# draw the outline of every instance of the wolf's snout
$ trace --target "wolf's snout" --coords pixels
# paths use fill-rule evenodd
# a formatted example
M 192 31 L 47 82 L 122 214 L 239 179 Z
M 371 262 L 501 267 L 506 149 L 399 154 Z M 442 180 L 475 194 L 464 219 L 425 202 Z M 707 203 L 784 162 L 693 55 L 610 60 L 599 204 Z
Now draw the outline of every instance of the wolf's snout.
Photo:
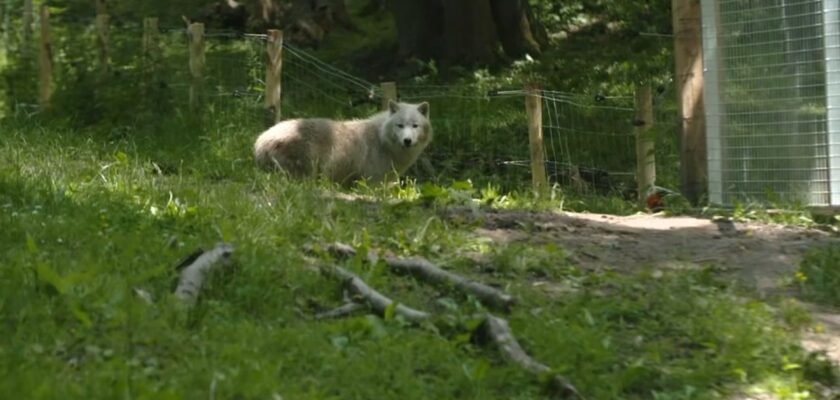
M 412 143 L 412 139 L 408 138 L 406 138 L 403 140 L 403 144 L 406 146 L 404 147 L 411 147 Z

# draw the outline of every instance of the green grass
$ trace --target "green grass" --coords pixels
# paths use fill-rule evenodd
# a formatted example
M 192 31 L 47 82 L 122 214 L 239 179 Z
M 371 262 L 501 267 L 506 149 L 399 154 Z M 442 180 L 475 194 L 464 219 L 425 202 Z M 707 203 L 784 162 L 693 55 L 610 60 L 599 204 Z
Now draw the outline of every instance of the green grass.
M 768 305 L 751 299 L 705 272 L 671 274 L 649 271 L 626 275 L 582 271 L 570 263 L 561 247 L 492 246 L 471 236 L 472 224 L 444 218 L 434 210 L 444 204 L 463 204 L 473 198 L 504 208 L 531 206 L 545 208 L 567 201 L 561 196 L 539 202 L 457 182 L 451 186 L 409 186 L 398 190 L 356 189 L 383 200 L 404 197 L 404 202 L 362 203 L 323 198 L 324 187 L 313 182 L 293 182 L 255 170 L 249 155 L 255 127 L 230 124 L 223 118 L 200 123 L 164 122 L 154 132 L 139 129 L 128 135 L 114 135 L 113 130 L 74 130 L 57 123 L 9 121 L 0 141 L 0 310 L 0 392 L 9 398 L 155 398 L 206 398 L 213 384 L 217 398 L 349 399 L 424 398 L 529 399 L 546 397 L 534 378 L 504 363 L 497 353 L 467 340 L 480 306 L 470 299 L 389 274 L 380 268 L 356 263 L 347 264 L 372 284 L 406 304 L 444 314 L 436 325 L 415 327 L 398 320 L 365 315 L 334 321 L 312 321 L 315 312 L 341 305 L 341 287 L 306 268 L 303 245 L 336 240 L 428 257 L 466 274 L 504 287 L 523 300 L 508 317 L 526 350 L 568 377 L 588 399 L 705 399 L 751 385 L 795 399 L 823 375 L 814 375 L 805 353 L 797 347 L 791 315 L 777 316 Z M 222 239 L 235 245 L 235 267 L 214 278 L 198 306 L 187 314 L 171 299 L 177 261 L 197 247 L 205 248 Z M 496 269 L 481 273 L 466 257 L 467 252 L 486 253 Z M 563 296 L 552 295 L 531 284 L 537 278 L 565 288 Z M 133 293 L 138 288 L 153 294 L 152 306 Z
M 798 283 L 805 297 L 813 301 L 834 306 L 840 306 L 840 246 L 833 244 L 814 249 L 808 253 L 800 264 L 799 270 L 795 273 L 795 279 Z

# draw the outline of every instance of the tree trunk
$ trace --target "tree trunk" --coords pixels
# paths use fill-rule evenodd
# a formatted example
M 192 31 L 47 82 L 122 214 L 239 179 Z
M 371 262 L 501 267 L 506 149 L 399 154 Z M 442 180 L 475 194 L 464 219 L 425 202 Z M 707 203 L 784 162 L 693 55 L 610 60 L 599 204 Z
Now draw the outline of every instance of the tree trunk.
M 443 7 L 440 0 L 401 0 L 393 3 L 392 9 L 398 31 L 399 51 L 400 57 L 405 58 L 417 57 L 423 59 L 437 59 L 442 56 L 443 28 L 442 19 Z
M 488 0 L 445 0 L 444 5 L 444 29 L 445 35 L 444 40 L 437 42 L 445 47 L 444 54 L 446 61 L 467 65 L 482 64 L 491 64 L 497 60 L 497 48 L 499 39 L 490 4 Z
M 527 54 L 534 56 L 541 54 L 541 45 L 535 37 L 536 26 L 532 26 L 530 14 L 530 6 L 527 0 L 490 0 L 490 5 L 492 9 L 494 19 L 498 28 L 499 37 L 504 50 L 507 55 L 514 58 L 519 58 Z
M 527 0 L 400 0 L 391 2 L 390 8 L 394 16 L 398 33 L 400 56 L 404 58 L 413 57 L 438 60 L 445 64 L 486 65 L 499 61 L 499 43 L 509 57 L 519 58 L 527 54 L 539 56 L 548 39 L 545 29 L 535 18 Z

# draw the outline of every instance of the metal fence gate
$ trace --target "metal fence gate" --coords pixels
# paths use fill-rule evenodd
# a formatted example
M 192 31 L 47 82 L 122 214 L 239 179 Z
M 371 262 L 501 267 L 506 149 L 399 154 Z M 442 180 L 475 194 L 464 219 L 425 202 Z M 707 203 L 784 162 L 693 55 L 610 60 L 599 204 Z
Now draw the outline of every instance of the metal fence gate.
M 795 203 L 807 206 L 840 206 L 840 0 L 701 0 L 703 28 L 704 100 L 706 124 L 710 202 L 718 204 L 731 205 L 737 202 L 754 201 L 765 203 Z

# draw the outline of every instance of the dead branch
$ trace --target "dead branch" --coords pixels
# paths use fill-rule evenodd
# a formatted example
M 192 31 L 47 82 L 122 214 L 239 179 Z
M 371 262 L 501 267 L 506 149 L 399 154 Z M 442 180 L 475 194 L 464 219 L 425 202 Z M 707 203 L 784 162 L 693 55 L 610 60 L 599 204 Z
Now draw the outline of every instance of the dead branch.
M 510 295 L 490 286 L 461 276 L 443 269 L 424 258 L 418 257 L 409 258 L 385 257 L 385 264 L 396 273 L 409 274 L 418 278 L 437 285 L 450 285 L 462 291 L 475 296 L 486 305 L 504 310 L 509 310 L 516 300 Z M 335 242 L 326 247 L 333 254 L 347 257 L 355 255 L 356 251 L 353 247 L 346 244 Z M 368 260 L 376 260 L 376 254 L 369 253 Z
M 541 376 L 551 373 L 551 368 L 534 359 L 526 353 L 513 335 L 507 320 L 488 314 L 485 319 L 476 332 L 481 342 L 491 341 L 499 350 L 505 359 L 536 375 Z M 577 391 L 565 378 L 559 375 L 553 375 L 549 382 L 549 387 L 553 393 L 555 393 L 563 398 L 582 398 Z
M 345 269 L 338 266 L 329 266 L 321 269 L 323 273 L 343 281 L 347 288 L 352 292 L 365 299 L 376 312 L 383 315 L 394 302 L 394 301 L 375 290 L 368 285 L 359 277 L 353 273 Z M 394 309 L 395 313 L 411 321 L 418 322 L 429 318 L 430 314 L 397 303 Z
M 314 319 L 332 319 L 345 317 L 352 314 L 361 309 L 365 307 L 363 304 L 355 302 L 348 302 L 341 306 L 334 309 L 323 312 L 316 315 Z
M 484 320 L 474 334 L 478 342 L 484 344 L 491 343 L 497 347 L 506 361 L 513 363 L 541 378 L 552 373 L 551 368 L 534 359 L 525 352 L 514 336 L 506 320 L 487 313 Z M 320 268 L 321 272 L 336 279 L 343 281 L 348 290 L 365 299 L 377 313 L 383 314 L 395 302 L 369 286 L 358 275 L 338 266 L 327 266 Z M 573 385 L 560 375 L 555 374 L 548 380 L 548 388 L 555 395 L 562 398 L 582 398 Z M 438 267 L 429 268 L 430 262 L 420 263 L 415 260 L 407 260 L 414 266 L 406 267 L 405 271 L 436 282 L 452 282 L 452 277 L 428 274 L 428 270 L 434 271 Z M 359 309 L 362 305 L 351 300 L 335 309 L 317 315 L 316 319 L 343 317 Z M 431 314 L 408 307 L 398 303 L 394 308 L 395 313 L 415 322 L 429 319 Z M 329 246 L 330 251 L 347 256 L 356 253 L 355 249 L 345 244 L 337 243 Z M 424 272 L 411 272 L 408 268 L 424 269 Z M 457 278 L 465 279 L 450 273 Z M 368 257 L 375 257 L 374 253 Z M 393 269 L 402 268 L 392 266 Z
M 228 262 L 233 251 L 232 245 L 225 243 L 218 243 L 213 249 L 203 252 L 196 257 L 192 258 L 192 262 L 187 265 L 181 270 L 179 282 L 175 292 L 176 297 L 190 305 L 196 302 L 198 295 L 204 284 L 206 278 L 211 270 L 217 265 L 221 263 L 223 264 Z

